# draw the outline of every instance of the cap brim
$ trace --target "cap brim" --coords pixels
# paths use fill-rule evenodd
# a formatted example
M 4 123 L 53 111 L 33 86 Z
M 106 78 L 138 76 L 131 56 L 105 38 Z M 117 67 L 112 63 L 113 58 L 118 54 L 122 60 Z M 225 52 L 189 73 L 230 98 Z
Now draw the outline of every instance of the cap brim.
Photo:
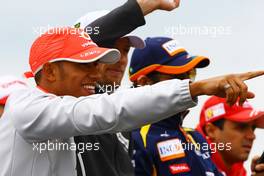
M 68 58 L 60 58 L 52 60 L 52 62 L 59 61 L 66 61 L 78 63 L 91 63 L 97 61 L 102 62 L 100 63 L 111 64 L 116 63 L 120 58 L 120 52 L 116 49 L 103 48 L 99 47 L 94 47 L 74 55 Z
M 128 35 L 130 36 L 121 37 L 124 38 L 128 38 L 130 43 L 130 46 L 136 48 L 141 49 L 145 48 L 146 45 L 144 39 L 143 41 L 140 37 L 136 36 Z
M 264 111 L 260 111 L 248 110 L 249 109 L 242 111 L 238 113 L 228 116 L 224 116 L 226 117 L 224 118 L 232 121 L 245 123 L 249 122 L 254 121 L 257 127 L 260 128 L 264 128 Z
M 155 70 L 162 73 L 171 74 L 181 74 L 191 70 L 191 69 L 196 68 L 203 68 L 209 65 L 210 63 L 210 62 L 209 58 L 202 56 L 194 56 L 189 58 L 185 55 L 186 56 L 181 56 L 180 58 L 174 59 L 172 57 L 172 61 L 163 65 L 162 65 Z M 183 61 L 181 64 L 181 60 Z

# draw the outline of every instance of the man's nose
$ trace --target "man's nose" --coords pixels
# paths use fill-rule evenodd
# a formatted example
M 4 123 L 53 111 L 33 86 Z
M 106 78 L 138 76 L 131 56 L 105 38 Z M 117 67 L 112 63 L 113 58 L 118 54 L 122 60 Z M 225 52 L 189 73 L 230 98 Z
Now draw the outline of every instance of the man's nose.
M 126 64 L 127 62 L 127 56 L 125 56 L 121 55 L 120 60 L 117 62 L 121 64 Z
M 253 128 L 249 128 L 247 131 L 246 136 L 246 138 L 250 140 L 254 140 L 256 137 L 255 133 L 254 132 Z

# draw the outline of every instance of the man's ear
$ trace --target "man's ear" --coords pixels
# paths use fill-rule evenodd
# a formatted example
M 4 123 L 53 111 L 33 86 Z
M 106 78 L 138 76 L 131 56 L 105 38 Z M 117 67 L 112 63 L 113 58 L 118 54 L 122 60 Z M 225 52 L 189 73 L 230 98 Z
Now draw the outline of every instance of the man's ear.
M 152 80 L 150 79 L 145 75 L 142 75 L 138 77 L 137 80 L 137 85 L 143 86 L 148 85 L 150 85 L 154 82 L 150 81 Z
M 204 130 L 205 133 L 207 138 L 208 136 L 210 140 L 214 141 L 216 140 L 218 135 L 219 135 L 220 129 L 218 127 L 211 123 L 209 123 L 205 125 Z
M 58 70 L 59 71 L 57 66 L 56 65 L 56 64 L 51 63 L 47 63 L 45 64 L 44 64 L 42 69 L 41 72 L 43 79 L 46 79 L 47 81 L 52 82 L 56 81 L 56 75 L 58 74 Z

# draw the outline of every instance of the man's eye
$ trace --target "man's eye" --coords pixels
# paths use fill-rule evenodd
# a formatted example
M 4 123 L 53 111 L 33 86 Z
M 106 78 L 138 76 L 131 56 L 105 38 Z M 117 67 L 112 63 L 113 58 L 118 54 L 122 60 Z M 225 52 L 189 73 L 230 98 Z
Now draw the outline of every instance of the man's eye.
M 247 124 L 241 123 L 240 124 L 239 123 L 237 127 L 241 130 L 244 130 L 248 128 L 249 126 Z
M 80 63 L 78 64 L 80 68 L 86 69 L 89 68 L 90 65 L 86 63 Z
M 248 126 L 245 124 L 240 124 L 240 126 L 239 124 L 240 128 L 246 128 Z

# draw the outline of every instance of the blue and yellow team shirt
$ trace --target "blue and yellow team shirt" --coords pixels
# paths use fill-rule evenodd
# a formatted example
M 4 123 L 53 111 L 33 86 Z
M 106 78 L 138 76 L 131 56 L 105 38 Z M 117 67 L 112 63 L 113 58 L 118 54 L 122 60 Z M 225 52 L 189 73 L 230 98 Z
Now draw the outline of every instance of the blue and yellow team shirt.
M 133 154 L 133 160 L 135 168 L 135 175 L 138 176 L 209 176 L 222 176 L 211 159 L 210 149 L 206 141 L 199 132 L 189 129 L 181 127 L 181 115 L 179 114 L 151 125 L 147 125 L 139 129 L 132 132 L 132 141 L 134 149 Z

